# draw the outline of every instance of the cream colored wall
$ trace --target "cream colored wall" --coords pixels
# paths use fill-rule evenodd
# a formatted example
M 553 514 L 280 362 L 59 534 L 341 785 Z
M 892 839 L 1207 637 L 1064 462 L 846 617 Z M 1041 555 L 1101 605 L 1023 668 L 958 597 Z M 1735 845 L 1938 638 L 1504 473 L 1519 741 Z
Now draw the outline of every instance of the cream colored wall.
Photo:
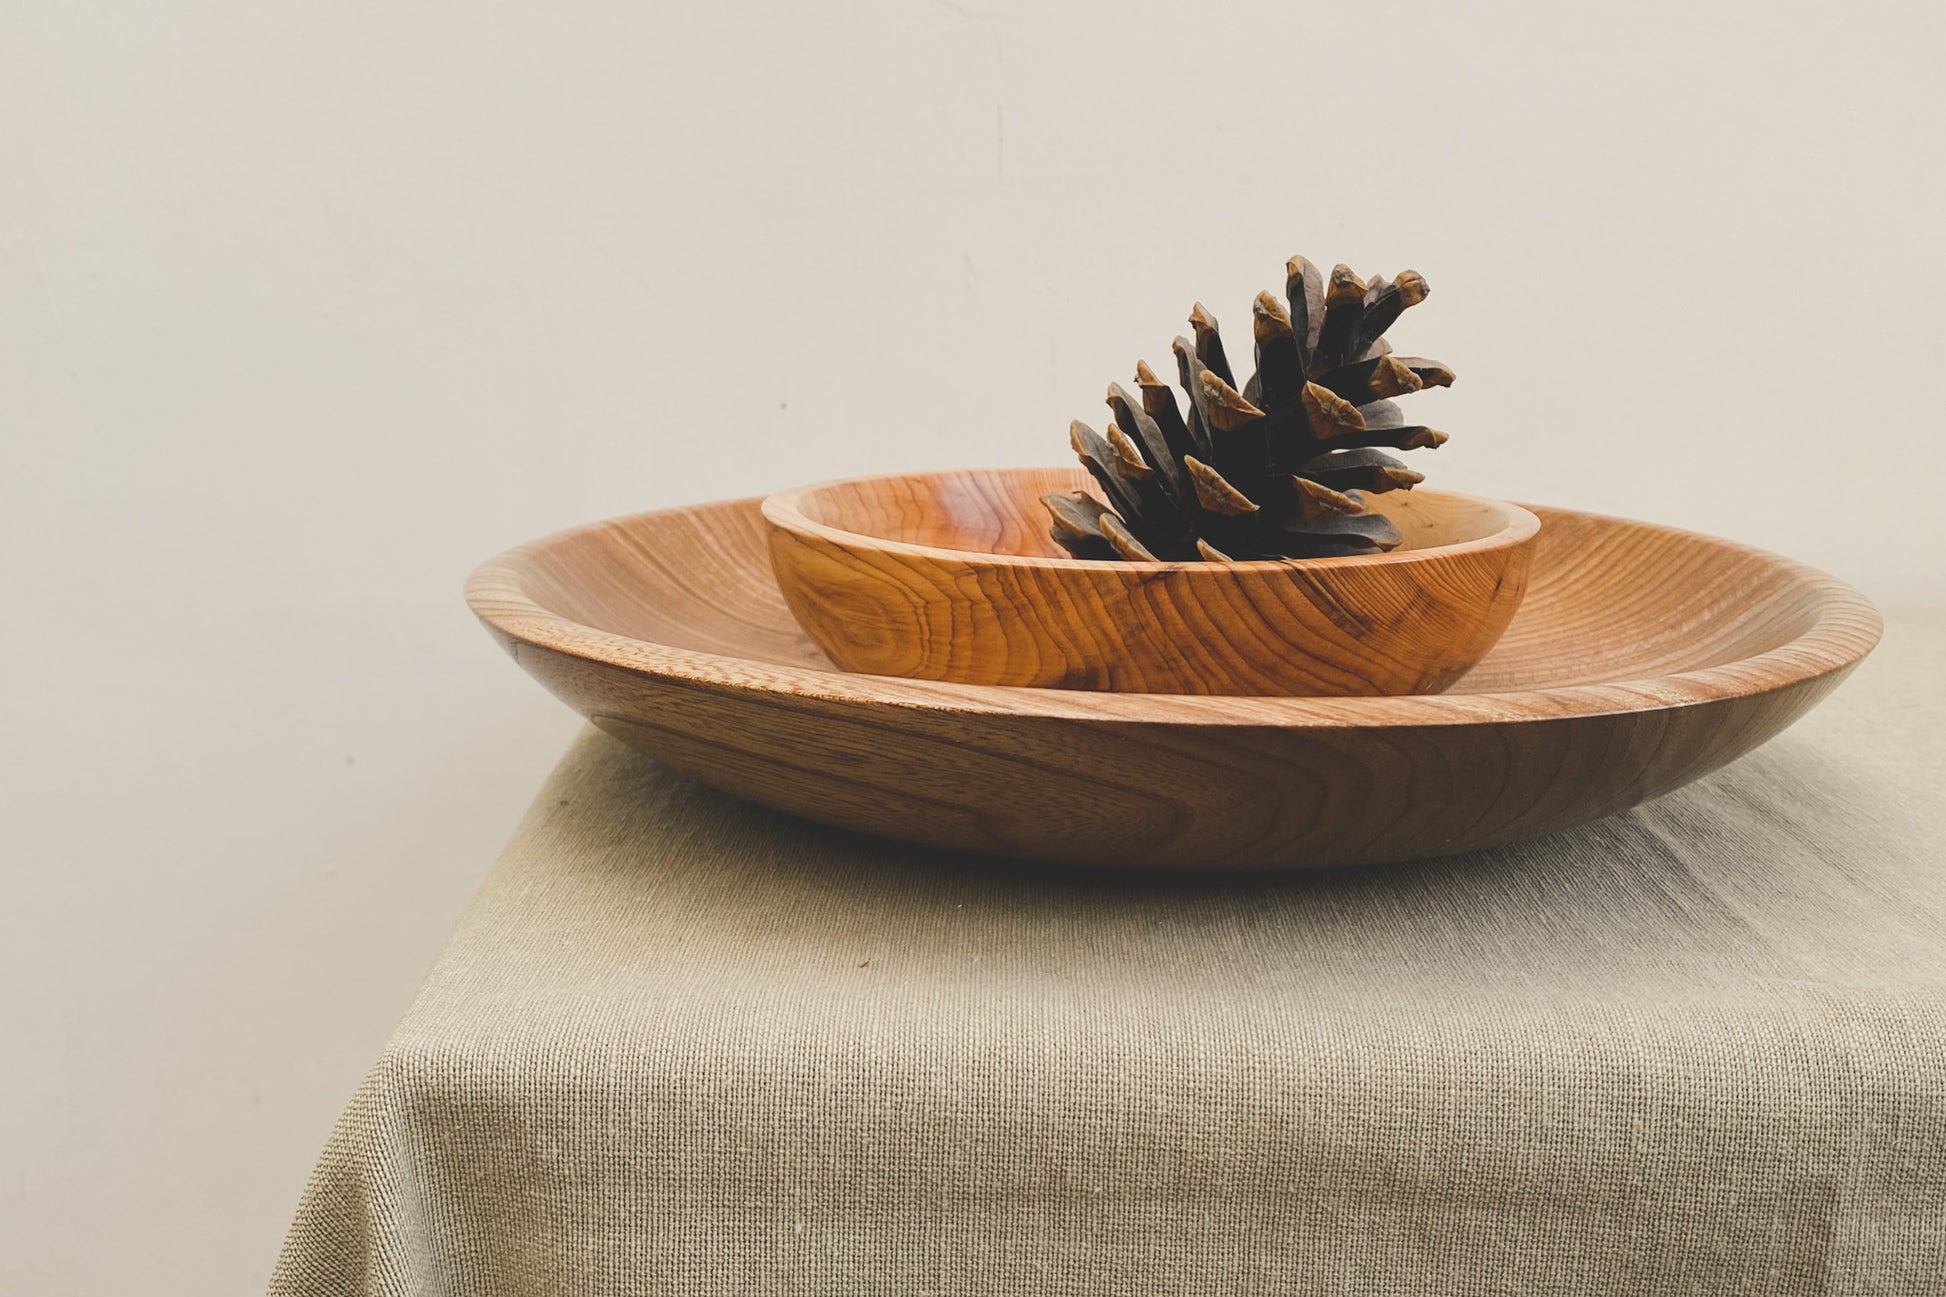
M 1665 520 L 1750 540 L 1827 566 L 1884 601 L 1946 601 L 1946 456 L 1931 408 L 1942 349 L 1941 6 L 1930 3 L 1211 5 L 955 0 L 822 4 L 15 3 L 0 5 L 0 557 L 5 574 L 1 951 L 7 985 L 0 1091 L 0 1287 L 17 1293 L 240 1293 L 259 1288 L 326 1130 L 574 722 L 488 645 L 457 597 L 468 566 L 504 545 L 588 518 L 870 470 L 1060 460 L 1069 417 L 1095 417 L 1104 383 L 1165 352 L 1194 297 L 1235 323 L 1294 251 L 1368 271 L 1418 267 L 1436 290 L 1398 336 L 1459 369 L 1459 387 L 1414 402 L 1455 439 L 1424 467 L 1445 485 Z

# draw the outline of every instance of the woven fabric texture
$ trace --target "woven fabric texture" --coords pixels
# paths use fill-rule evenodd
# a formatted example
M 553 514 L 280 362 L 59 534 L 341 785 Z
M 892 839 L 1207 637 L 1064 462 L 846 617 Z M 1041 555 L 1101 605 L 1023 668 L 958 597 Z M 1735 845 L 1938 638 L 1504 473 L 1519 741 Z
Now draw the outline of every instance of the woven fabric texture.
M 590 730 L 542 793 L 331 1139 L 301 1205 L 271 1288 L 280 1297 L 354 1295 L 936 1294 L 942 1297 L 1187 1294 L 1941 1294 L 1946 1282 L 1946 614 L 1895 616 L 1885 644 L 1825 706 L 1763 750 L 1686 790 L 1583 830 L 1462 858 L 1323 876 L 1235 882 L 1074 878 L 864 839 L 784 818 L 698 786 Z

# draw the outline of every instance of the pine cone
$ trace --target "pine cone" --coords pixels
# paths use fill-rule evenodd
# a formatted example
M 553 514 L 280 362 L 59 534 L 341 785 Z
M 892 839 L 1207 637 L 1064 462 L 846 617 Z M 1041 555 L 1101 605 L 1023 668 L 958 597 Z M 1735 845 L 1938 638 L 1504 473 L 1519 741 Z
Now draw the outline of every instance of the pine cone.
M 1315 265 L 1297 256 L 1287 266 L 1289 309 L 1265 291 L 1254 305 L 1255 373 L 1239 391 L 1213 317 L 1198 303 L 1190 315 L 1195 341 L 1179 337 L 1172 344 L 1189 404 L 1185 417 L 1172 392 L 1145 364 L 1137 364 L 1138 397 L 1111 383 L 1106 400 L 1114 416 L 1105 437 L 1077 420 L 1071 426 L 1071 444 L 1106 496 L 1107 505 L 1083 492 L 1044 495 L 1055 539 L 1077 558 L 1218 561 L 1373 553 L 1397 547 L 1401 536 L 1386 518 L 1370 510 L 1367 493 L 1410 487 L 1423 478 L 1381 449 L 1437 448 L 1447 437 L 1427 427 L 1404 424 L 1390 397 L 1453 382 L 1453 371 L 1435 361 L 1393 356 L 1382 335 L 1404 309 L 1425 299 L 1428 285 L 1415 271 L 1363 282 L 1345 265 L 1335 266 L 1327 286 Z

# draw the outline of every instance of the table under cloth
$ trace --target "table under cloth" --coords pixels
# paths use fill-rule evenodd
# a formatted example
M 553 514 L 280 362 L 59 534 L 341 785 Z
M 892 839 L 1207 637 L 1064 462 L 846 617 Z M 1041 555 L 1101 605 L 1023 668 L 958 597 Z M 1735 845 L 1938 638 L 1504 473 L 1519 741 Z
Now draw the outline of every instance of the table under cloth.
M 883 842 L 799 822 L 707 789 L 591 730 L 577 741 L 536 802 L 334 1134 L 302 1202 L 271 1287 L 274 1294 L 901 1294 L 1941 1294 L 1946 1281 L 1946 614 L 1894 616 L 1885 643 L 1823 707 L 1764 749 L 1685 790 L 1573 833 L 1437 862 L 1273 879 L 1081 877 Z

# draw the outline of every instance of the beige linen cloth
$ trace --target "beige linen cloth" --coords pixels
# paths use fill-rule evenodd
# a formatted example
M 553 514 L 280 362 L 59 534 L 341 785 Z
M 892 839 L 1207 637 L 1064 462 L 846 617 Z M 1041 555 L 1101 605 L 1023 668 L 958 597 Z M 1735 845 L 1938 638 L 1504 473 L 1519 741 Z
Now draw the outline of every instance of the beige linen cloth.
M 332 1138 L 301 1205 L 271 1289 L 281 1295 L 1009 1294 L 1942 1294 L 1946 1282 L 1946 615 L 1895 617 L 1883 647 L 1825 706 L 1758 753 L 1680 793 L 1582 830 L 1514 847 L 1416 865 L 1269 881 L 1066 879 L 824 830 L 713 793 L 589 731 L 553 776 Z

